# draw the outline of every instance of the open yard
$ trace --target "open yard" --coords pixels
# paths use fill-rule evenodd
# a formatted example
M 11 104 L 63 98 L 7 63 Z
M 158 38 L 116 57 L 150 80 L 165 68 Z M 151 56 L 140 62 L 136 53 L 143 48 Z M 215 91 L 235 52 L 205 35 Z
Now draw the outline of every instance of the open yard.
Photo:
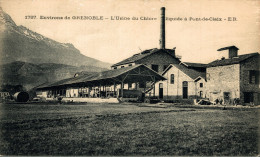
M 259 121 L 258 108 L 229 108 L 225 111 L 220 108 L 185 107 L 185 108 L 179 106 L 175 107 L 160 108 L 156 107 L 147 107 L 137 104 L 85 104 L 73 105 L 39 104 L 0 104 L 0 154 L 3 155 L 223 155 L 259 155 L 259 145 L 258 131 Z

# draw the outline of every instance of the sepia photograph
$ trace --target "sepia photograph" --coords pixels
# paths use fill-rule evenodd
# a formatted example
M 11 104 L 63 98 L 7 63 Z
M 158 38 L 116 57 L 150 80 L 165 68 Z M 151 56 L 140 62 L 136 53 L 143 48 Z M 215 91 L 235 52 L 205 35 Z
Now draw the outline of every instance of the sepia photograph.
M 260 0 L 252 0 L 109 0 L 0 0 L 0 156 L 147 156 L 260 156 L 260 130 L 259 125 L 260 97 Z

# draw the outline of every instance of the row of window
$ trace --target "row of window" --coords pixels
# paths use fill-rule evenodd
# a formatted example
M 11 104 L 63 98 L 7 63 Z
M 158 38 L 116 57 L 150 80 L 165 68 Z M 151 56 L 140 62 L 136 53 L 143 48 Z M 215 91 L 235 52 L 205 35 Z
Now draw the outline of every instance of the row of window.
M 175 79 L 175 75 L 173 74 L 171 74 L 170 77 L 170 84 L 174 84 Z M 200 83 L 200 87 L 202 88 L 203 87 L 203 83 Z M 184 82 L 186 82 L 185 80 Z
M 153 64 L 152 63 L 152 68 L 151 66 L 152 70 L 153 70 L 157 72 L 159 72 L 159 65 Z M 164 65 L 163 68 L 164 71 L 168 66 L 169 65 Z M 126 66 L 122 65 L 121 68 L 124 68 Z M 132 66 L 132 64 L 128 64 L 128 66 Z M 112 69 L 116 69 L 119 67 L 115 67 Z M 145 63 L 145 65 L 146 65 L 146 64 Z

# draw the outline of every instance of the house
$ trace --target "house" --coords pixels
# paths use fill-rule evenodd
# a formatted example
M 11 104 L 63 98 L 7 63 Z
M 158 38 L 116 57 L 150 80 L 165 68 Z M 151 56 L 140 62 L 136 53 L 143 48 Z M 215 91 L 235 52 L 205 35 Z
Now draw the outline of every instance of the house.
M 165 100 L 171 100 L 188 101 L 190 102 L 194 100 L 192 99 L 199 98 L 205 98 L 205 87 L 206 83 L 205 76 L 205 72 L 200 72 L 190 68 L 181 63 L 179 64 L 170 64 L 165 70 L 162 74 L 167 80 L 157 82 L 155 85 L 155 95 L 159 97 L 160 99 Z
M 237 55 L 239 49 L 235 46 L 228 46 L 230 47 L 225 47 L 218 50 L 218 51 L 229 50 L 229 55 L 227 59 L 223 58 L 220 60 L 216 60 L 208 64 L 206 71 L 207 81 L 207 94 L 211 101 L 215 101 L 217 99 L 222 99 L 225 104 L 233 104 L 235 98 L 240 100 L 240 104 L 254 103 L 255 105 L 259 105 L 260 96 L 259 81 L 259 59 L 260 61 L 259 53 L 253 53 L 241 55 Z

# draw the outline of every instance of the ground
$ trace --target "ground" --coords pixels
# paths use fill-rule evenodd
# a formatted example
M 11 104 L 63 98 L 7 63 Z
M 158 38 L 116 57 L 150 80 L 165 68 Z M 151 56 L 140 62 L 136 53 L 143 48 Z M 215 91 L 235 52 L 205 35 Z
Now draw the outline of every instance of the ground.
M 0 104 L 0 123 L 1 127 L 0 138 L 0 154 L 5 155 L 209 155 L 245 155 L 259 155 L 258 146 L 259 141 L 258 134 L 259 118 L 258 114 L 259 108 L 228 108 L 224 110 L 220 107 L 203 107 L 166 105 L 161 105 L 148 106 L 144 104 L 73 104 L 69 105 L 47 104 Z

